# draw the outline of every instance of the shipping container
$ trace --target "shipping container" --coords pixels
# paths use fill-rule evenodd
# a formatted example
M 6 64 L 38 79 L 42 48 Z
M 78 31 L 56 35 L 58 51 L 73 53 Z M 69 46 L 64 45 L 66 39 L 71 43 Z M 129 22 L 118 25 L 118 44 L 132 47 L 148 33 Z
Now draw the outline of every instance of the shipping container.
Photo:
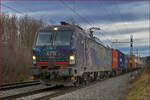
M 141 58 L 138 58 L 137 63 L 139 68 L 140 66 L 141 68 L 142 63 Z
M 137 60 L 136 62 L 136 57 L 135 56 L 131 57 L 133 58 L 133 68 L 134 70 L 137 66 L 136 65 Z
M 142 63 L 140 58 L 138 57 L 137 56 L 135 61 L 136 63 L 136 68 L 141 67 L 141 65 Z
M 137 62 L 137 58 L 135 56 L 134 61 L 134 67 L 137 68 L 138 67 Z
M 134 60 L 131 58 L 129 58 L 129 69 L 134 69 Z
M 128 56 L 125 55 L 125 68 L 128 68 Z
M 125 55 L 121 52 L 118 50 L 117 49 L 118 55 L 118 69 L 121 69 L 125 68 Z
M 112 68 L 113 70 L 117 70 L 118 66 L 118 54 L 116 50 L 112 49 Z

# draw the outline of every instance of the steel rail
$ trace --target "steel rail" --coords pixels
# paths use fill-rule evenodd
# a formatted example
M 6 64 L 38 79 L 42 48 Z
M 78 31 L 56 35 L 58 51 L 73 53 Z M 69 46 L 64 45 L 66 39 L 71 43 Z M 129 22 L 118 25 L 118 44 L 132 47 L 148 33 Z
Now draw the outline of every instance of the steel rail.
M 26 87 L 26 86 L 39 85 L 40 83 L 40 81 L 27 81 L 25 82 L 19 82 L 13 83 L 3 84 L 0 86 L 0 90 L 7 90 L 17 88 Z
M 13 99 L 27 96 L 35 94 L 42 92 L 47 91 L 51 89 L 55 89 L 59 87 L 53 86 L 46 86 L 48 87 L 43 87 L 35 89 L 35 88 L 31 90 L 19 93 L 16 94 L 6 95 L 3 96 L 3 94 L 0 98 L 0 99 L 4 99 L 2 100 L 7 99 Z

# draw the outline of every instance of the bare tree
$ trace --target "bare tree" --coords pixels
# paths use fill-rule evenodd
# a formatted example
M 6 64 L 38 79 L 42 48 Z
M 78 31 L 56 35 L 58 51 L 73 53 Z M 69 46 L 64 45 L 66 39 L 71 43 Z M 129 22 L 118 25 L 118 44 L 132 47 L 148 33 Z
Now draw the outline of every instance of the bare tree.
M 2 64 L 2 76 L 3 82 L 10 82 L 19 80 L 20 76 L 22 76 L 22 75 L 27 78 L 29 75 L 29 67 L 32 66 L 31 58 L 32 50 L 32 46 L 34 38 L 36 33 L 40 28 L 44 26 L 44 23 L 42 19 L 38 20 L 36 20 L 26 15 L 24 17 L 20 18 L 19 18 L 14 15 L 10 16 L 9 14 L 3 13 L 2 14 L 0 19 L 1 21 L 1 29 L 2 35 L 1 33 L 2 41 L 2 58 L 1 56 Z

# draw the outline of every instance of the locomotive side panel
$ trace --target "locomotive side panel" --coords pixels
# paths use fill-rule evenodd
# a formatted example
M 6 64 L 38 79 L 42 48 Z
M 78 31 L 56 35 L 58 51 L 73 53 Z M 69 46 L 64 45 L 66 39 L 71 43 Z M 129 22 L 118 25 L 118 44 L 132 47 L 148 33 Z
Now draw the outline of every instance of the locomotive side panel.
M 100 44 L 90 39 L 87 39 L 86 48 L 87 61 L 87 65 L 88 69 L 98 71 L 111 71 L 112 69 L 112 54 L 111 49 L 107 48 Z
M 83 30 L 81 30 L 75 27 L 75 29 L 73 33 L 72 40 L 72 49 L 74 50 L 75 58 L 75 62 L 76 62 L 74 66 L 72 66 L 72 73 L 74 76 L 78 75 L 76 76 L 81 76 L 84 72 L 85 70 L 84 69 L 86 66 L 86 61 L 85 46 L 85 33 L 83 33 Z
M 73 67 L 80 67 L 84 66 L 85 59 L 84 56 L 85 56 L 84 53 L 84 40 L 83 42 L 84 38 L 82 34 L 80 34 L 77 30 L 75 33 L 74 31 L 73 38 L 72 42 L 73 40 L 73 45 L 72 46 L 75 50 L 76 61 L 76 65 Z

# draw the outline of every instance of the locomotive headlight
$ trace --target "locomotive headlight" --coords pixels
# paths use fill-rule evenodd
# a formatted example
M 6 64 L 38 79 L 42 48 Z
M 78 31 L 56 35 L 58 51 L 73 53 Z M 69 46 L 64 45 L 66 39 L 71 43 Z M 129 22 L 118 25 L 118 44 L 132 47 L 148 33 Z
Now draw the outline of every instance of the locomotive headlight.
M 33 62 L 33 64 L 36 64 L 36 56 L 32 56 Z
M 54 30 L 57 31 L 58 29 L 58 27 L 54 27 Z
M 75 64 L 75 57 L 76 56 L 73 55 L 69 56 L 69 64 Z
M 70 56 L 69 59 L 71 60 L 75 60 L 75 56 Z
M 35 60 L 36 60 L 36 56 L 32 56 L 32 59 Z

